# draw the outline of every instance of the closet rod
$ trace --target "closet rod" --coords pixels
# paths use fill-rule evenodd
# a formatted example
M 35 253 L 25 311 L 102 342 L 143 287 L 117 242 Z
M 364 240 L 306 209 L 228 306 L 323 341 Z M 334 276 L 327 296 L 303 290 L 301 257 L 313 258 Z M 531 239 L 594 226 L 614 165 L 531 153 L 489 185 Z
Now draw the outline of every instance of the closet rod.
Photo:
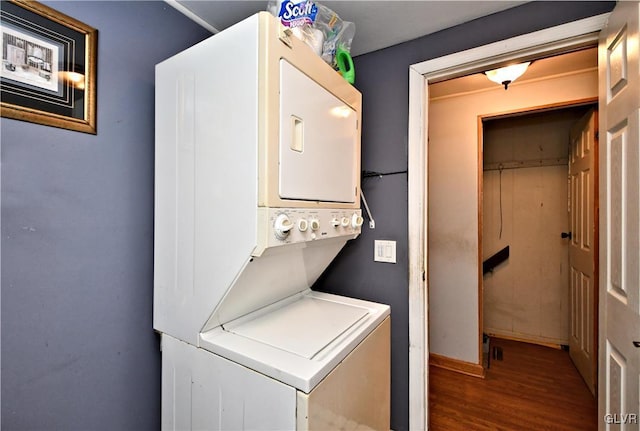
M 514 161 L 495 163 L 485 163 L 482 170 L 486 171 L 500 170 L 539 167 L 556 166 L 568 166 L 568 158 L 555 158 L 551 159 L 530 160 L 522 161 Z

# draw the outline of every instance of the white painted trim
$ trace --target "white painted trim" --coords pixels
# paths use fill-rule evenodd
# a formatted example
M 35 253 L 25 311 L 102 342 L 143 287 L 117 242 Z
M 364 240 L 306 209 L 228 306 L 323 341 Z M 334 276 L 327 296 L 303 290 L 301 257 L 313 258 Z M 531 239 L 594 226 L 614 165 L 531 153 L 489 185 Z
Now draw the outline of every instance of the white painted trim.
M 607 24 L 608 13 L 565 24 L 419 63 L 410 66 L 408 151 L 409 169 L 408 225 L 409 247 L 409 392 L 409 419 L 410 429 L 428 429 L 428 318 L 426 283 L 422 279 L 422 270 L 427 271 L 427 209 L 428 109 L 428 84 L 439 81 L 487 69 L 500 63 L 518 59 L 531 59 L 570 50 L 598 40 L 598 32 Z
M 583 43 L 588 43 L 594 41 L 594 34 L 600 31 L 603 27 L 609 14 L 602 14 L 573 22 L 504 40 L 415 64 L 410 67 L 426 77 L 430 81 L 449 79 L 454 76 L 463 76 L 472 71 L 486 70 L 485 67 L 492 66 L 517 58 L 530 57 L 535 57 L 555 51 L 561 52 L 571 47 L 579 46 Z
M 426 173 L 427 158 L 425 137 L 427 113 L 422 109 L 428 108 L 426 81 L 422 75 L 411 68 L 409 74 L 409 111 L 416 114 L 409 117 L 409 142 L 414 144 L 414 152 L 410 154 L 408 162 L 408 220 L 409 286 L 409 364 L 428 364 L 428 345 L 425 341 L 428 335 L 425 331 L 428 313 L 426 283 L 423 278 L 425 273 L 427 244 L 426 231 L 426 215 L 425 208 L 427 188 Z M 414 430 L 426 429 L 425 425 L 428 417 L 427 400 L 428 377 L 425 367 L 409 367 L 409 429 Z
M 198 16 L 193 12 L 185 6 L 178 2 L 178 0 L 164 0 L 167 4 L 171 6 L 196 23 L 208 30 L 214 34 L 221 32 L 219 30 Z

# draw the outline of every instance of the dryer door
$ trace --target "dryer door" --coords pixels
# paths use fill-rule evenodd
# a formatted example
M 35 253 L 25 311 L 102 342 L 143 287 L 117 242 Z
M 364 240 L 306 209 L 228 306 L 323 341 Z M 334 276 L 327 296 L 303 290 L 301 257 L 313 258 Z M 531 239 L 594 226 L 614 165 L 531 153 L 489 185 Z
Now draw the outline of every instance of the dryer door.
M 279 194 L 282 199 L 353 203 L 357 195 L 356 191 L 358 146 L 357 112 L 285 60 L 280 59 L 280 131 L 279 154 Z

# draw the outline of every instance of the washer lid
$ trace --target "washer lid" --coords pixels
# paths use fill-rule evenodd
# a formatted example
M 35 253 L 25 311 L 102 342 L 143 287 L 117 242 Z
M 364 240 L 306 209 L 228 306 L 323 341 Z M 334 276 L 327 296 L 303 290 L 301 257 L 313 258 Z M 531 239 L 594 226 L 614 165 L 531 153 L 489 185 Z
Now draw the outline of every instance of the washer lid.
M 357 306 L 334 302 L 307 296 L 284 306 L 278 309 L 233 327 L 224 328 L 230 332 L 300 356 L 304 358 L 311 359 L 320 351 L 344 332 L 369 313 L 367 309 Z

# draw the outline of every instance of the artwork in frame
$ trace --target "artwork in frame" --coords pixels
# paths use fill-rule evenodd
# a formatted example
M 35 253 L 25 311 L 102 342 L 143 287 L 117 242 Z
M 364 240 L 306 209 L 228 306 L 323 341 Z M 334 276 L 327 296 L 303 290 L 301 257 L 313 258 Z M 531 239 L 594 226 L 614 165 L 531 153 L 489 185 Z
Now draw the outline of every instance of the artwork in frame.
M 10 118 L 87 133 L 96 134 L 96 72 L 97 30 L 77 20 L 35 1 L 27 0 L 3 0 L 0 12 L 0 32 L 2 39 L 2 62 L 0 73 L 1 115 Z

